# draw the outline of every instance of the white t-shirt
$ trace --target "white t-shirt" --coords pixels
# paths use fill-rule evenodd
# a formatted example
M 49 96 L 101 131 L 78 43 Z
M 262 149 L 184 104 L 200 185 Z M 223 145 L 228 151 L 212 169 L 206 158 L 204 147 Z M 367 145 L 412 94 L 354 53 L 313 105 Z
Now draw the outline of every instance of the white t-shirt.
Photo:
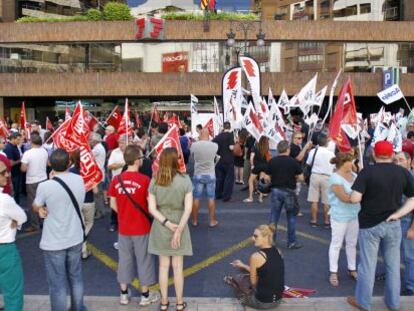
M 120 148 L 117 148 L 112 151 L 110 156 L 108 160 L 108 168 L 110 165 L 117 164 L 121 164 L 125 165 L 125 163 L 123 153 Z M 112 174 L 112 177 L 114 177 L 118 175 L 122 172 L 122 166 L 121 168 L 113 170 L 111 170 Z
M 326 175 L 330 176 L 333 172 L 334 168 L 334 164 L 330 164 L 330 160 L 335 157 L 335 154 L 327 148 L 325 147 L 318 146 L 317 151 L 312 169 L 312 173 Z M 306 163 L 307 165 L 311 165 L 315 151 L 317 149 L 313 148 L 309 153 Z
M 21 160 L 22 163 L 27 165 L 26 180 L 26 184 L 32 184 L 41 182 L 47 180 L 47 172 L 48 152 L 42 147 L 35 147 L 25 152 Z
M 19 228 L 27 219 L 27 217 L 25 213 L 16 203 L 12 197 L 7 194 L 2 193 L 1 189 L 0 198 L 0 243 L 11 243 L 15 241 L 16 232 L 16 228 L 11 228 L 12 220 L 16 220 Z

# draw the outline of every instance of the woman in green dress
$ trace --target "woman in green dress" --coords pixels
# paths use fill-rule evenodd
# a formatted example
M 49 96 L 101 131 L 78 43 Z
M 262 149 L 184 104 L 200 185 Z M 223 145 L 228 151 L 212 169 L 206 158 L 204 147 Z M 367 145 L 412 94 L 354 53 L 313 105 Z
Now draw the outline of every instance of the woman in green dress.
M 159 167 L 156 176 L 152 179 L 149 190 L 148 202 L 149 210 L 154 217 L 149 239 L 148 252 L 159 256 L 159 280 L 161 295 L 161 310 L 167 310 L 169 305 L 168 296 L 168 277 L 170 264 L 172 264 L 174 276 L 174 282 L 176 293 L 176 310 L 184 310 L 187 306 L 183 299 L 183 288 L 184 284 L 183 269 L 183 256 L 192 256 L 192 248 L 190 234 L 187 222 L 191 213 L 193 197 L 192 196 L 192 182 L 188 176 L 179 172 L 178 156 L 176 148 L 167 148 L 162 151 L 160 158 Z

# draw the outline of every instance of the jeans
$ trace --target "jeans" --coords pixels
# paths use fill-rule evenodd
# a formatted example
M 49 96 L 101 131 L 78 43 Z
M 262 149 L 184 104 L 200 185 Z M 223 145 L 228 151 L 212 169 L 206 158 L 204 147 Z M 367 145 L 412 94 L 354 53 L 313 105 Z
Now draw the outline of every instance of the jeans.
M 276 225 L 278 223 L 282 209 L 285 208 L 286 212 L 287 219 L 287 223 L 288 231 L 287 229 L 288 239 L 288 246 L 296 242 L 296 234 L 295 230 L 296 224 L 296 216 L 291 212 L 287 212 L 293 209 L 294 202 L 294 198 L 292 194 L 286 191 L 276 188 L 272 188 L 271 198 L 272 206 L 271 208 L 270 223 L 274 223 Z M 273 238 L 274 243 L 276 241 L 276 231 Z
M 5 306 L 5 310 L 10 311 L 23 311 L 23 297 L 24 281 L 21 260 L 20 256 L 15 243 L 8 243 L 0 245 L 0 290 L 3 294 Z
M 66 284 L 70 286 L 69 292 L 71 295 L 71 311 L 82 311 L 86 310 L 83 301 L 84 292 L 82 272 L 81 257 L 82 243 L 66 249 L 57 251 L 43 251 L 44 255 L 47 278 L 49 286 L 49 292 L 52 311 L 58 311 L 67 310 L 66 301 L 66 297 L 68 292 Z
M 215 200 L 215 195 L 216 181 L 215 177 L 207 174 L 202 174 L 200 175 L 194 175 L 192 180 L 193 182 L 193 195 L 194 199 L 200 199 L 203 197 L 204 189 L 206 189 L 206 198 L 211 200 Z
M 234 163 L 226 163 L 218 162 L 215 168 L 216 176 L 216 199 L 222 199 L 227 200 L 231 198 L 233 190 L 234 182 Z
M 379 246 L 381 242 L 383 246 L 383 252 L 385 271 L 384 301 L 389 308 L 397 310 L 400 306 L 400 256 L 401 234 L 400 221 L 388 222 L 385 221 L 373 227 L 364 229 L 360 229 L 358 239 L 360 250 L 360 261 L 358 267 L 358 278 L 355 291 L 355 296 L 358 304 L 367 310 L 371 310 L 371 305 L 373 289 L 375 278 L 375 272 L 378 256 Z
M 414 239 L 410 240 L 406 237 L 408 230 L 413 220 L 412 214 L 409 214 L 401 219 L 401 223 L 402 239 L 401 243 L 402 249 L 403 261 L 405 265 L 404 277 L 404 281 L 406 289 L 414 293 Z

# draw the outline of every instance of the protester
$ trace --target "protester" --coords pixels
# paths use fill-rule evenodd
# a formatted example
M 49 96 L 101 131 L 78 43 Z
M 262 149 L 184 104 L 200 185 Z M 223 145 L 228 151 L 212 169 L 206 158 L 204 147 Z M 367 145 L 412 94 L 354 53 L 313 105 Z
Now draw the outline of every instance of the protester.
M 234 156 L 235 176 L 235 183 L 237 184 L 244 185 L 244 179 L 243 175 L 244 165 L 245 149 L 245 145 L 248 133 L 246 129 L 241 129 L 238 135 L 237 141 L 235 143 L 233 151 Z
M 117 142 L 118 148 L 114 149 L 111 153 L 108 160 L 108 166 L 109 174 L 112 178 L 121 174 L 122 170 L 125 165 L 124 154 L 126 147 L 128 137 L 124 134 L 119 137 Z M 117 216 L 115 210 L 111 209 L 111 221 L 109 231 L 112 232 L 116 231 L 118 226 L 117 221 Z
M 95 219 L 100 219 L 104 217 L 105 213 L 105 201 L 104 194 L 105 188 L 103 184 L 105 179 L 105 169 L 106 155 L 106 151 L 104 147 L 101 142 L 102 142 L 101 136 L 99 134 L 92 132 L 89 137 L 89 144 L 92 150 L 92 153 L 102 173 L 103 177 L 103 181 L 99 183 L 96 187 L 98 188 L 97 194 L 95 198 L 96 208 Z
M 82 244 L 84 240 L 83 221 L 80 214 L 80 210 L 85 198 L 85 186 L 81 176 L 68 172 L 70 164 L 69 154 L 64 149 L 56 149 L 49 158 L 54 178 L 39 184 L 33 206 L 34 210 L 39 212 L 39 216 L 45 219 L 40 244 L 40 248 L 43 252 L 48 283 L 51 307 L 51 311 L 58 311 L 67 310 L 66 303 L 66 295 L 70 292 L 71 310 L 81 311 L 86 310 L 83 303 L 84 288 L 83 283 L 81 259 Z M 65 285 L 69 283 L 69 291 Z
M 180 143 L 183 154 L 185 164 L 187 164 L 189 159 L 190 153 L 190 139 L 184 134 L 186 134 L 184 129 L 182 128 L 179 129 L 180 139 Z
M 411 159 L 413 159 L 414 155 L 414 131 L 410 131 L 407 135 L 407 139 L 403 141 L 402 146 L 402 151 L 407 152 L 410 156 Z
M 21 171 L 26 173 L 26 183 L 27 201 L 29 220 L 29 227 L 24 231 L 29 232 L 36 231 L 40 229 L 40 222 L 38 214 L 33 211 L 32 206 L 36 194 L 36 190 L 39 184 L 47 179 L 47 174 L 48 154 L 46 150 L 42 146 L 42 140 L 40 136 L 32 133 L 31 138 L 31 149 L 25 152 L 21 160 Z
M 355 280 L 357 279 L 356 264 L 356 251 L 358 232 L 359 228 L 358 221 L 358 213 L 360 209 L 360 204 L 351 204 L 349 200 L 349 196 L 352 192 L 351 187 L 357 175 L 353 171 L 353 158 L 351 154 L 347 153 L 338 153 L 335 157 L 331 159 L 330 163 L 336 165 L 336 170 L 331 176 L 329 180 L 329 185 L 328 198 L 330 207 L 329 212 L 332 232 L 331 241 L 329 249 L 329 270 L 330 272 L 329 281 L 332 286 L 339 286 L 338 273 L 338 261 L 344 238 L 346 242 L 346 252 L 348 267 L 348 275 Z
M 114 149 L 118 148 L 118 136 L 115 129 L 112 125 L 108 125 L 105 129 L 105 133 L 104 140 L 106 144 L 108 153 L 111 153 Z
M 85 199 L 83 204 L 81 207 L 81 211 L 85 227 L 85 234 L 87 237 L 94 224 L 95 206 L 94 195 L 93 191 L 97 189 L 95 188 L 92 190 L 87 191 L 85 195 Z M 75 174 L 80 175 L 81 171 L 80 154 L 80 150 L 78 149 L 71 153 L 70 157 L 72 166 L 69 170 L 70 172 Z M 87 243 L 85 240 L 82 246 L 81 259 L 85 260 L 89 258 L 91 254 L 87 247 Z
M 253 194 L 257 178 L 259 177 L 260 179 L 264 177 L 264 174 L 267 168 L 268 161 L 271 159 L 271 154 L 269 150 L 269 138 L 262 136 L 259 141 L 254 147 L 250 157 L 251 169 L 251 173 L 249 179 L 249 197 L 243 200 L 243 202 L 248 203 L 253 203 Z M 262 203 L 263 201 L 263 194 L 259 192 L 259 202 Z
M 12 195 L 11 171 L 11 166 L 10 161 L 7 157 L 7 156 L 4 152 L 5 147 L 6 145 L 6 141 L 4 137 L 2 136 L 0 136 L 0 161 L 3 162 L 6 166 L 8 174 L 8 176 L 6 179 L 6 183 L 3 187 L 3 193 L 7 194 Z
M 48 131 L 46 131 L 44 135 L 44 142 L 42 146 L 48 153 L 48 156 L 50 156 L 54 149 L 54 144 L 52 139 L 49 138 L 52 136 L 52 132 Z
M 234 277 L 228 276 L 224 278 L 224 281 L 235 288 L 237 296 L 241 298 L 241 301 L 245 306 L 261 310 L 277 308 L 281 301 L 284 288 L 284 263 L 280 251 L 272 245 L 273 236 L 276 229 L 273 225 L 260 225 L 254 231 L 252 239 L 255 247 L 259 250 L 251 255 L 249 265 L 244 264 L 241 260 L 235 260 L 231 263 L 233 267 L 238 268 L 248 273 L 239 275 Z
M 287 247 L 290 249 L 298 249 L 303 246 L 297 242 L 296 235 L 296 216 L 299 208 L 296 206 L 297 199 L 295 191 L 297 181 L 303 181 L 302 169 L 296 160 L 293 159 L 289 156 L 290 150 L 288 141 L 284 140 L 278 143 L 277 148 L 278 156 L 271 159 L 266 169 L 266 173 L 270 178 L 272 190 L 271 199 L 272 205 L 271 209 L 270 222 L 277 226 L 283 207 L 286 212 L 288 231 L 287 229 L 288 239 Z M 274 241 L 276 244 L 276 233 L 274 236 Z
M 20 145 L 22 136 L 17 132 L 11 132 L 9 137 L 9 141 L 6 145 L 4 152 L 7 156 L 10 161 L 11 167 L 11 176 L 12 184 L 13 188 L 14 198 L 17 204 L 20 204 L 20 196 L 22 185 L 22 174 L 20 169 L 21 163 L 21 152 L 18 146 Z
M 192 185 L 189 177 L 179 172 L 178 155 L 176 149 L 172 148 L 167 148 L 162 151 L 160 158 L 158 171 L 149 188 L 148 205 L 150 213 L 154 216 L 155 220 L 152 226 L 149 241 L 148 252 L 159 256 L 159 280 L 161 295 L 161 310 L 167 310 L 169 305 L 168 294 L 168 284 L 169 266 L 172 264 L 174 275 L 174 282 L 176 293 L 176 310 L 184 310 L 187 305 L 183 300 L 183 288 L 184 284 L 183 267 L 183 256 L 189 256 L 193 255 L 190 234 L 187 223 L 191 213 L 193 197 L 192 196 Z
M 216 136 L 213 140 L 218 145 L 218 149 L 217 153 L 220 157 L 215 169 L 216 173 L 216 199 L 222 199 L 224 203 L 230 201 L 232 196 L 234 183 L 234 157 L 233 153 L 234 143 L 234 138 L 233 134 L 231 130 L 231 126 L 230 122 L 224 122 L 223 127 L 223 132 Z
M 256 142 L 254 137 L 250 134 L 248 134 L 245 145 L 244 165 L 243 170 L 243 182 L 246 186 L 242 188 L 242 191 L 245 191 L 249 189 L 249 179 L 251 172 L 251 166 L 250 159 L 251 153 Z
M 386 141 L 380 141 L 375 144 L 374 151 L 376 164 L 365 167 L 359 174 L 352 187 L 353 192 L 350 196 L 350 202 L 355 203 L 361 202 L 361 210 L 358 215 L 360 228 L 358 242 L 360 250 L 357 285 L 355 291 L 355 297 L 348 297 L 348 303 L 355 307 L 371 310 L 372 293 L 375 277 L 378 250 L 381 243 L 384 257 L 386 278 L 384 290 L 385 294 L 384 301 L 388 308 L 396 311 L 400 306 L 400 259 L 401 229 L 399 221 L 389 222 L 384 221 L 399 208 L 403 193 L 409 198 L 407 203 L 414 200 L 414 179 L 407 170 L 392 163 L 393 153 L 393 145 Z
M 2 293 L 6 311 L 23 311 L 24 279 L 22 265 L 20 255 L 16 247 L 15 238 L 17 230 L 27 220 L 26 215 L 22 209 L 18 206 L 12 197 L 8 194 L 0 192 L 0 290 Z M 7 183 L 9 175 L 6 164 L 0 160 L 0 187 L 4 187 Z
M 407 296 L 414 296 L 414 214 L 412 213 L 401 218 L 401 228 L 402 236 L 401 247 L 402 255 L 403 262 L 405 266 L 404 273 L 404 290 L 401 291 L 401 294 Z M 407 170 L 411 170 L 411 158 L 409 154 L 405 152 L 400 152 L 395 155 L 395 163 L 407 169 Z M 413 175 L 413 172 L 410 173 Z
M 115 211 L 118 216 L 119 231 L 118 240 L 118 252 L 119 256 L 118 273 L 118 281 L 120 284 L 120 304 L 125 305 L 129 303 L 128 283 L 130 285 L 137 275 L 140 282 L 141 299 L 139 305 L 146 306 L 154 302 L 158 301 L 158 296 L 154 293 L 149 291 L 149 286 L 156 284 L 155 265 L 154 257 L 147 252 L 151 224 L 147 204 L 148 188 L 151 180 L 146 176 L 137 171 L 142 161 L 141 159 L 142 153 L 137 145 L 132 145 L 125 147 L 124 160 L 128 167 L 126 171 L 113 177 L 108 193 L 110 197 L 110 206 Z M 120 147 L 126 143 L 119 139 Z
M 207 128 L 203 128 L 200 133 L 199 140 L 192 144 L 190 152 L 194 160 L 193 191 L 193 197 L 194 197 L 192 209 L 192 226 L 198 226 L 198 212 L 200 205 L 200 200 L 203 196 L 204 189 L 205 189 L 208 202 L 209 216 L 210 218 L 209 223 L 209 227 L 212 228 L 218 225 L 218 222 L 215 218 L 215 192 L 216 182 L 214 162 L 218 148 L 216 143 L 209 141 L 209 132 Z
M 318 214 L 318 205 L 320 200 L 323 205 L 324 211 L 324 228 L 330 228 L 329 216 L 328 215 L 329 205 L 328 198 L 329 178 L 333 171 L 334 167 L 330 162 L 331 159 L 335 157 L 335 154 L 327 148 L 328 142 L 328 137 L 324 134 L 319 134 L 317 139 L 318 143 L 318 146 L 310 151 L 306 163 L 307 165 L 312 166 L 307 200 L 311 203 L 311 219 L 310 224 L 313 228 L 318 226 L 317 218 Z

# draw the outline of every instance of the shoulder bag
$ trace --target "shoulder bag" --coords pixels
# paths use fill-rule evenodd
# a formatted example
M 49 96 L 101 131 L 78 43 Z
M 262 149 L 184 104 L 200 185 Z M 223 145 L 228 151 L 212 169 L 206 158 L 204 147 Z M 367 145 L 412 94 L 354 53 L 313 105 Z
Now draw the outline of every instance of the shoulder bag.
M 310 177 L 312 172 L 312 170 L 314 163 L 317 151 L 318 151 L 318 147 L 316 147 L 315 150 L 312 160 L 311 164 L 309 165 L 305 165 L 303 175 L 304 173 L 304 179 L 306 184 L 309 185 L 310 181 Z
M 85 233 L 85 227 L 83 219 L 81 213 L 79 205 L 73 193 L 67 185 L 63 180 L 57 177 L 54 177 L 51 179 L 57 182 L 62 186 L 69 196 L 71 200 L 77 214 L 80 220 L 82 229 L 83 231 L 83 241 L 85 242 L 87 238 L 86 234 Z
M 129 200 L 133 205 L 133 206 L 137 209 L 146 217 L 150 224 L 150 226 L 153 222 L 153 217 L 145 210 L 134 200 L 126 189 L 120 175 L 118 175 L 117 179 L 121 187 Z

